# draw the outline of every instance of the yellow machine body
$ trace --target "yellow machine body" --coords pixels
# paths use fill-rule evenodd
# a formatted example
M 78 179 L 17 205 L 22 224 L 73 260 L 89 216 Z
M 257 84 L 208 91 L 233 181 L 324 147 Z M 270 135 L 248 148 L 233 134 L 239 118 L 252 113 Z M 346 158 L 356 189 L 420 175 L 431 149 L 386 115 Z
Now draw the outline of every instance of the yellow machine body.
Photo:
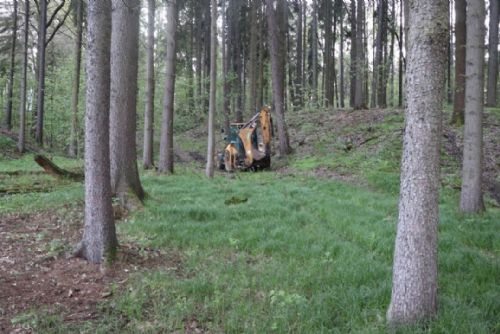
M 233 171 L 238 169 L 243 170 L 256 170 L 265 169 L 270 167 L 271 144 L 272 134 L 272 125 L 271 112 L 269 107 L 263 107 L 258 113 L 253 116 L 251 120 L 246 123 L 231 123 L 230 133 L 228 137 L 229 142 L 224 151 L 223 159 L 221 162 L 221 168 L 229 171 Z

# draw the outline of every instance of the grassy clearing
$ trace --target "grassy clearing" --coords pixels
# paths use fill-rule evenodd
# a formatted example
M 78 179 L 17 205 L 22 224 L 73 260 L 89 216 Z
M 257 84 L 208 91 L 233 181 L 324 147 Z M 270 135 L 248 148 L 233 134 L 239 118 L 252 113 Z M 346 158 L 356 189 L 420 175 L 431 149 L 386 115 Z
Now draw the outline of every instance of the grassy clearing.
M 118 226 L 120 238 L 147 246 L 182 254 L 182 268 L 165 268 L 135 276 L 127 290 L 119 293 L 111 303 L 102 305 L 103 319 L 99 322 L 67 325 L 54 318 L 37 316 L 36 324 L 41 332 L 66 332 L 70 331 L 152 333 L 182 329 L 191 321 L 196 321 L 202 329 L 218 333 L 269 333 L 386 332 L 385 313 L 390 295 L 392 255 L 397 209 L 397 197 L 390 194 L 370 191 L 338 182 L 304 177 L 284 177 L 276 173 L 240 174 L 235 178 L 220 175 L 211 182 L 192 170 L 180 170 L 177 175 L 169 177 L 144 176 L 144 184 L 149 194 L 145 209 Z M 440 314 L 428 330 L 408 329 L 412 332 L 453 333 L 465 332 L 488 333 L 499 331 L 500 294 L 498 290 L 500 238 L 497 231 L 500 212 L 494 208 L 482 216 L 462 216 L 455 211 L 457 196 L 443 196 L 441 208 L 440 239 Z M 54 201 L 63 201 L 57 193 L 50 193 Z
M 390 134 L 402 127 L 402 116 L 394 115 L 372 130 L 381 139 L 348 152 L 343 151 L 344 142 L 337 136 L 321 136 L 314 144 L 315 153 L 290 159 L 289 163 L 294 169 L 308 171 L 322 167 L 355 175 L 369 186 L 357 186 L 332 180 L 305 176 L 287 176 L 274 172 L 219 175 L 212 181 L 207 181 L 199 168 L 178 166 L 176 175 L 159 177 L 149 172 L 143 174 L 144 186 L 149 195 L 143 211 L 136 213 L 118 225 L 119 239 L 177 254 L 182 260 L 178 267 L 164 268 L 135 275 L 125 290 L 117 291 L 111 301 L 101 305 L 102 317 L 99 321 L 74 324 L 63 323 L 57 316 L 36 312 L 20 316 L 16 321 L 29 324 L 42 333 L 86 332 L 91 333 L 151 333 L 185 331 L 194 323 L 198 329 L 218 333 L 386 333 L 385 314 L 390 298 L 393 248 L 397 215 L 400 145 L 400 138 Z M 498 232 L 500 209 L 491 207 L 482 216 L 464 216 L 457 212 L 458 192 L 445 179 L 440 201 L 441 217 L 439 228 L 439 315 L 427 328 L 408 328 L 400 332 L 423 333 L 500 333 L 500 236 Z M 15 195 L 7 203 L 2 199 L 1 212 L 19 211 L 62 204 L 82 197 L 81 185 L 72 183 L 47 194 Z M 27 158 L 4 168 L 25 168 L 31 164 Z M 448 171 L 450 180 L 455 180 L 456 175 Z M 357 127 L 345 131 L 362 131 Z

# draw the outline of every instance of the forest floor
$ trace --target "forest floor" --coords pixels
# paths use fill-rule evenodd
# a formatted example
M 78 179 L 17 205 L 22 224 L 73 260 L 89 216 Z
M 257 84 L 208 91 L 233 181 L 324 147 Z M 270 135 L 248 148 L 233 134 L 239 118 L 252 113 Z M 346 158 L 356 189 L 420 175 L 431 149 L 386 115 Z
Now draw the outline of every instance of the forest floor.
M 287 158 L 274 157 L 272 171 L 261 173 L 220 174 L 210 183 L 203 176 L 205 128 L 198 127 L 177 135 L 177 175 L 157 177 L 154 172 L 143 172 L 142 179 L 149 196 L 143 210 L 129 215 L 115 206 L 120 249 L 118 262 L 111 267 L 100 267 L 66 256 L 81 236 L 83 219 L 83 192 L 81 183 L 57 179 L 40 172 L 31 155 L 20 156 L 15 153 L 14 142 L 0 135 L 0 332 L 26 333 L 109 332 L 180 333 L 248 333 L 386 332 L 384 316 L 390 294 L 391 265 L 397 209 L 403 116 L 400 110 L 370 110 L 357 112 L 347 111 L 290 113 L 288 117 L 294 154 Z M 485 119 L 485 183 L 487 212 L 480 216 L 463 216 L 457 210 L 460 176 L 461 130 L 444 125 L 440 237 L 440 314 L 428 329 L 410 328 L 410 332 L 500 332 L 500 297 L 498 289 L 500 273 L 499 199 L 500 169 L 500 110 L 488 110 Z M 54 162 L 68 169 L 80 169 L 82 162 L 53 156 Z

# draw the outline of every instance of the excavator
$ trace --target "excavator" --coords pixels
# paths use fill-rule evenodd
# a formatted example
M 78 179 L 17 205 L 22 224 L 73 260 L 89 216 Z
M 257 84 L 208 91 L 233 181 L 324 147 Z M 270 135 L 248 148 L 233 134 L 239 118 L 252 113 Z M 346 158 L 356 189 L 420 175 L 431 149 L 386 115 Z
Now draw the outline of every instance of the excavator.
M 229 133 L 226 139 L 228 143 L 224 150 L 224 153 L 219 155 L 219 169 L 231 172 L 238 170 L 248 170 L 255 171 L 270 168 L 271 158 L 271 140 L 273 133 L 272 121 L 270 108 L 265 106 L 246 123 L 231 123 Z

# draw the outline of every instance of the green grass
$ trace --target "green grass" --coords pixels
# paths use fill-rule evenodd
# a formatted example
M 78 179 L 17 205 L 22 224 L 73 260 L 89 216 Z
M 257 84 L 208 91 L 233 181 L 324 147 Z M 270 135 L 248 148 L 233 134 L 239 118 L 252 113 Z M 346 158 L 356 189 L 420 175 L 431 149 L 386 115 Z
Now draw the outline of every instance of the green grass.
M 151 172 L 142 174 L 143 184 L 149 195 L 144 210 L 135 213 L 117 226 L 120 240 L 159 249 L 168 254 L 177 254 L 181 260 L 178 268 L 164 267 L 134 275 L 125 289 L 115 291 L 113 299 L 100 305 L 102 316 L 98 321 L 73 324 L 63 323 L 60 317 L 38 310 L 16 317 L 16 322 L 29 324 L 42 333 L 156 333 L 182 331 L 194 319 L 202 328 L 214 333 L 387 333 L 385 316 L 391 293 L 392 260 L 396 225 L 401 142 L 397 135 L 382 141 L 374 141 L 375 148 L 366 146 L 349 152 L 341 150 L 341 144 L 332 152 L 330 145 L 335 145 L 335 138 L 318 137 L 316 155 L 290 158 L 289 164 L 298 171 L 308 171 L 320 167 L 354 175 L 363 181 L 362 186 L 298 175 L 287 176 L 273 172 L 235 174 L 235 178 L 222 173 L 209 182 L 201 170 L 177 165 L 176 175 L 159 177 Z M 440 199 L 439 252 L 439 313 L 426 328 L 408 327 L 400 333 L 500 333 L 500 259 L 499 208 L 490 206 L 484 215 L 463 215 L 458 212 L 458 192 L 448 185 L 456 183 L 456 173 L 451 168 L 444 179 Z M 21 211 L 60 205 L 83 197 L 81 184 L 71 183 L 57 186 L 55 191 L 44 194 L 16 195 L 0 204 L 0 212 Z M 374 129 L 375 133 L 388 134 L 401 127 L 402 117 L 396 115 Z M 8 161 L 1 169 L 32 168 L 29 157 L 19 161 Z M 306 125 L 303 131 L 312 131 Z
M 386 333 L 385 313 L 390 297 L 392 256 L 397 216 L 397 197 L 389 193 L 375 192 L 334 181 L 327 181 L 304 177 L 284 177 L 274 173 L 240 174 L 234 179 L 219 175 L 212 181 L 207 181 L 201 172 L 180 169 L 178 175 L 158 177 L 152 174 L 144 175 L 143 182 L 150 195 L 145 208 L 118 226 L 120 239 L 178 254 L 182 260 L 181 269 L 164 268 L 135 275 L 126 290 L 118 292 L 112 302 L 102 305 L 103 319 L 95 323 L 65 324 L 53 316 L 34 318 L 40 332 L 144 332 L 153 333 L 183 329 L 188 320 L 195 319 L 204 328 L 214 332 L 237 333 Z M 500 213 L 496 208 L 481 216 L 463 216 L 456 212 L 456 193 L 443 193 L 441 202 L 439 299 L 440 309 L 437 319 L 425 330 L 410 328 L 408 332 L 453 333 L 491 333 L 499 330 L 500 294 L 498 288 L 500 273 L 499 258 L 500 238 L 497 232 Z M 66 201 L 55 191 L 47 195 L 46 201 Z M 231 198 L 248 199 L 243 203 L 227 205 Z

